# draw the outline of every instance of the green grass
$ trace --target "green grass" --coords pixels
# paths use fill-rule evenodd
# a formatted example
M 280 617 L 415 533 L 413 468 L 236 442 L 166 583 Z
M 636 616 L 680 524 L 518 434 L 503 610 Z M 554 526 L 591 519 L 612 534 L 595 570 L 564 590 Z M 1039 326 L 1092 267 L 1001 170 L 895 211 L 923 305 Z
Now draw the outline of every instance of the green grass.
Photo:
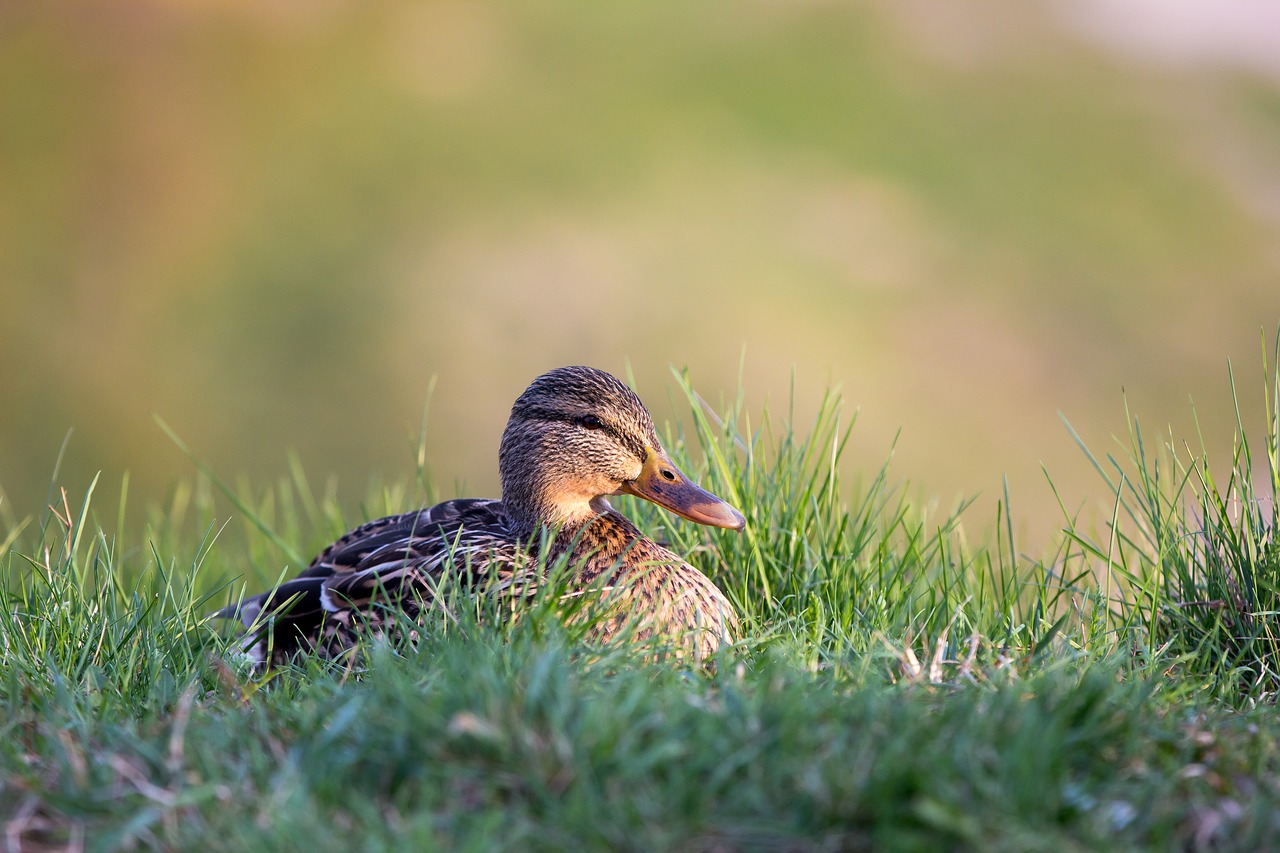
M 1101 572 L 1118 583 L 1118 605 L 1131 615 L 1127 628 L 1141 632 L 1143 645 L 1159 648 L 1180 674 L 1193 676 L 1191 682 L 1216 696 L 1249 703 L 1273 702 L 1280 687 L 1280 641 L 1275 620 L 1280 613 L 1280 509 L 1275 501 L 1280 492 L 1280 338 L 1269 368 L 1264 357 L 1266 421 L 1258 457 L 1241 420 L 1233 373 L 1231 382 L 1238 427 L 1233 455 L 1225 469 L 1215 473 L 1204 449 L 1197 452 L 1171 436 L 1158 448 L 1149 447 L 1134 418 L 1126 454 L 1102 461 L 1085 451 L 1106 482 L 1116 510 L 1103 542 L 1071 527 L 1067 538 L 1101 566 Z
M 941 513 L 920 502 L 883 467 L 856 484 L 841 483 L 839 461 L 855 426 L 832 394 L 809 425 L 732 401 L 713 411 L 677 376 L 693 408 L 687 432 L 667 438 L 674 457 L 748 515 L 743 535 L 687 525 L 644 503 L 624 508 L 710 574 L 744 613 L 745 637 L 706 673 L 624 645 L 584 646 L 581 625 L 556 620 L 554 592 L 546 592 L 513 624 L 482 600 L 426 625 L 417 646 L 373 645 L 355 666 L 302 663 L 264 675 L 251 671 L 205 614 L 242 591 L 271 583 L 348 525 L 329 488 L 317 493 L 299 465 L 273 486 L 222 483 L 206 469 L 152 511 L 143 535 L 94 519 L 94 489 L 26 522 L 8 515 L 0 539 L 0 817 L 10 849 L 438 849 L 938 850 L 1261 849 L 1280 843 L 1275 612 L 1280 609 L 1280 548 L 1275 541 L 1280 375 L 1274 352 L 1264 367 L 1268 419 L 1260 432 L 1241 422 L 1237 452 L 1221 470 L 1174 439 L 1153 448 L 1135 421 L 1123 452 L 1101 459 L 1086 449 L 1115 510 L 1095 532 L 1068 515 L 1060 545 L 1041 559 L 1018 553 L 1006 494 L 997 529 L 976 538 L 962 526 L 963 505 Z M 359 513 L 365 517 L 418 504 L 429 487 L 420 455 L 417 481 L 373 490 Z

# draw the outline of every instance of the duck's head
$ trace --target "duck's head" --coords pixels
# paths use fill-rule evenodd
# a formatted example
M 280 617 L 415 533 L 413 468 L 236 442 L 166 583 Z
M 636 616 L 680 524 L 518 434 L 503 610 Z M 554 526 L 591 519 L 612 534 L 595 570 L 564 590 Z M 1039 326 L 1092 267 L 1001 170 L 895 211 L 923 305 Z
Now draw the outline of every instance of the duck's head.
M 637 495 L 699 524 L 742 530 L 746 519 L 732 506 L 693 483 L 673 464 L 659 442 L 650 414 L 632 390 L 609 374 L 591 367 L 559 367 L 537 378 L 515 402 L 502 439 L 499 462 L 505 506 L 529 531 L 540 525 L 576 527 L 609 508 L 605 496 L 619 494 Z

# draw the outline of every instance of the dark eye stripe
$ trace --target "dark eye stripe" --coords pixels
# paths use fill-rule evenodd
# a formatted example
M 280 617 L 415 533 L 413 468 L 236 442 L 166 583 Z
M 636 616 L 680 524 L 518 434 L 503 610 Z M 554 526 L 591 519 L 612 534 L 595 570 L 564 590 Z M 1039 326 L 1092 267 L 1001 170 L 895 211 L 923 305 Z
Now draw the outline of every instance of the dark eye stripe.
M 578 416 L 537 407 L 528 407 L 521 413 L 529 419 L 572 424 L 608 434 L 633 453 L 638 459 L 643 460 L 646 455 L 646 449 L 643 442 L 630 439 L 617 430 L 613 426 L 594 415 Z M 588 426 L 582 422 L 588 418 L 595 420 L 596 426 Z
M 531 420 L 539 420 L 553 422 L 576 424 L 579 419 L 574 416 L 559 412 L 536 407 L 528 407 L 523 412 L 524 416 Z

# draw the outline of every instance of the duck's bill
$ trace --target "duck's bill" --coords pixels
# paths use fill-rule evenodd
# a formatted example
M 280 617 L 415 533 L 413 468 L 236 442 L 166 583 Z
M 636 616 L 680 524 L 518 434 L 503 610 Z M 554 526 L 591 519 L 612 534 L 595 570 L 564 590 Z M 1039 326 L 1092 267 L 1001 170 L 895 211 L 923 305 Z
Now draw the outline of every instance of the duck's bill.
M 663 454 L 650 449 L 640 475 L 636 479 L 624 482 L 619 491 L 643 498 L 689 520 L 706 525 L 742 531 L 746 524 L 744 516 L 731 505 L 693 483 Z

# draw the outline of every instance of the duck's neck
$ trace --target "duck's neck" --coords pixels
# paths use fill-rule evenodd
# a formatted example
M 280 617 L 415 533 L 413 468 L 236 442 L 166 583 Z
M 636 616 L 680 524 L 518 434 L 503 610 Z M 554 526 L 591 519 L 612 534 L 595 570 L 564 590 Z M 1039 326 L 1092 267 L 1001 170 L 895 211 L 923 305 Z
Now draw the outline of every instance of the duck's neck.
M 544 530 L 553 532 L 557 539 L 571 538 L 577 535 L 582 529 L 611 508 L 607 500 L 601 495 L 588 500 L 560 501 L 533 498 L 518 494 L 510 494 L 504 491 L 503 504 L 514 526 L 513 532 L 519 536 L 530 537 Z
M 607 502 L 599 493 L 603 484 L 592 482 L 575 469 L 575 465 L 561 458 L 561 448 L 554 446 L 553 438 L 514 415 L 504 432 L 499 452 L 499 469 L 502 485 L 502 500 L 518 536 L 533 536 L 543 530 L 553 531 L 559 536 L 574 534 L 610 508 Z

